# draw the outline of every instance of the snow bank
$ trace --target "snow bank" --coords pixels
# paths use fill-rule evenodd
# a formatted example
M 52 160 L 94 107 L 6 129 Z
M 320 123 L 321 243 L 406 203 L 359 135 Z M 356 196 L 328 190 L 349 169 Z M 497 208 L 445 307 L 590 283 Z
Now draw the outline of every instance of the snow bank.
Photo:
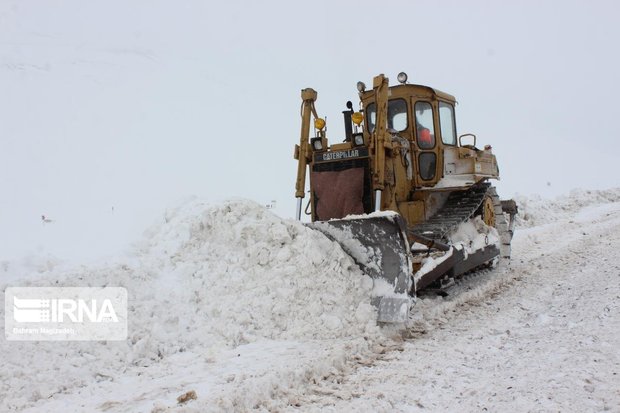
M 606 190 L 589 190 L 577 189 L 573 190 L 567 195 L 561 196 L 552 200 L 546 199 L 538 195 L 529 196 L 519 195 L 515 197 L 519 210 L 517 217 L 517 225 L 523 227 L 532 227 L 542 225 L 563 219 L 567 219 L 576 212 L 587 206 L 606 204 L 620 201 L 620 187 Z
M 158 261 L 157 284 L 164 298 L 169 290 L 176 297 L 166 297 L 187 304 L 178 308 L 187 312 L 186 316 L 200 322 L 213 336 L 207 342 L 218 342 L 229 347 L 254 341 L 259 337 L 275 339 L 330 338 L 364 334 L 367 327 L 364 322 L 371 320 L 373 315 L 367 298 L 373 282 L 362 273 L 351 259 L 339 246 L 322 235 L 294 221 L 284 221 L 257 204 L 239 200 L 215 206 L 194 202 L 167 214 L 167 223 L 150 231 L 150 235 L 139 256 L 153 258 Z M 338 320 L 338 330 L 325 325 L 321 322 L 327 315 Z M 365 315 L 363 319 L 356 317 L 356 313 Z
M 118 286 L 127 288 L 129 295 L 129 338 L 124 342 L 79 342 L 57 343 L 2 342 L 0 350 L 5 356 L 0 364 L 0 411 L 34 406 L 94 382 L 114 381 L 148 371 L 152 379 L 176 371 L 172 362 L 187 353 L 200 355 L 200 360 L 218 364 L 227 351 L 249 345 L 278 341 L 293 345 L 338 339 L 338 344 L 329 354 L 321 353 L 328 366 L 308 361 L 296 377 L 312 376 L 314 367 L 321 374 L 359 352 L 366 351 L 381 334 L 376 325 L 376 310 L 369 304 L 373 281 L 363 274 L 348 255 L 335 242 L 295 221 L 282 220 L 254 202 L 235 200 L 213 205 L 194 200 L 176 209 L 167 211 L 163 223 L 148 230 L 130 258 L 113 264 L 94 267 L 83 266 L 69 271 L 42 271 L 38 277 L 21 278 L 19 283 L 2 281 L 2 289 L 11 286 Z M 217 396 L 221 402 L 228 397 L 242 399 L 250 406 L 257 401 L 250 395 L 223 394 Z M 24 365 L 33 366 L 34 373 L 15 374 Z M 294 372 L 300 366 L 290 362 L 284 368 Z M 255 398 L 266 397 L 264 393 L 258 392 Z M 198 396 L 204 403 L 204 392 Z M 267 385 L 267 394 L 274 389 Z

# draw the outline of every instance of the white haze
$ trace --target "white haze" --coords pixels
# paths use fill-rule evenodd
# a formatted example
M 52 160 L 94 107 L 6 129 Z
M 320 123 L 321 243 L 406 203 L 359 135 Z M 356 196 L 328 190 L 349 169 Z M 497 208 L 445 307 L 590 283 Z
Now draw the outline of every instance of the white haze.
M 481 144 L 492 143 L 503 175 L 497 187 L 504 198 L 518 193 L 556 195 L 576 187 L 603 188 L 618 186 L 617 160 L 620 110 L 615 99 L 620 91 L 617 39 L 620 35 L 615 19 L 620 7 L 614 2 L 449 2 L 393 1 L 382 3 L 363 1 L 298 3 L 294 2 L 115 1 L 89 2 L 74 0 L 37 2 L 3 0 L 0 9 L 0 260 L 40 253 L 81 260 L 120 251 L 149 224 L 161 218 L 163 211 L 191 195 L 212 200 L 243 196 L 263 204 L 276 200 L 276 213 L 288 218 L 294 214 L 294 182 L 296 170 L 291 151 L 299 139 L 300 89 L 311 86 L 319 91 L 318 111 L 328 119 L 329 137 L 338 142 L 343 130 L 340 114 L 347 100 L 356 100 L 355 82 L 362 80 L 371 85 L 373 75 L 384 73 L 393 80 L 399 71 L 407 71 L 412 83 L 428 84 L 458 97 L 457 124 L 460 133 L 475 132 Z M 47 214 L 54 222 L 43 225 L 41 215 Z

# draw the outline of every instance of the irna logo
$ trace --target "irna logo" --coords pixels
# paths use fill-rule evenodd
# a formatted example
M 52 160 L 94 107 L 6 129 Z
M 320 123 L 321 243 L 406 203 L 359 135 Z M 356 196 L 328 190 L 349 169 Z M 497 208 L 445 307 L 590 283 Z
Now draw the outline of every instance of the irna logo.
M 82 323 L 86 321 L 99 323 L 104 322 L 118 322 L 119 320 L 110 299 L 103 299 L 98 301 L 95 299 L 88 300 L 84 299 L 57 298 L 47 299 L 22 299 L 13 296 L 14 304 L 14 321 L 21 323 L 61 323 L 65 322 Z
M 64 341 L 69 340 L 124 340 L 127 336 L 127 289 L 120 287 L 10 287 L 5 290 L 5 337 L 9 340 L 29 340 L 33 341 L 50 340 Z

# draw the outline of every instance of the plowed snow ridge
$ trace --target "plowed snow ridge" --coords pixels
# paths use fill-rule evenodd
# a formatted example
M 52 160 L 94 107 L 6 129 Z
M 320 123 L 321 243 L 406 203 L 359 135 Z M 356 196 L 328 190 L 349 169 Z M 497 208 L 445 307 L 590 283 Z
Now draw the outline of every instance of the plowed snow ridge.
M 215 206 L 195 201 L 166 213 L 164 224 L 151 228 L 130 262 L 96 268 L 84 267 L 61 273 L 43 272 L 38 279 L 22 283 L 18 286 L 123 286 L 129 291 L 129 339 L 121 343 L 49 343 L 3 342 L 2 352 L 13 356 L 3 358 L 1 371 L 0 410 L 17 409 L 38 405 L 65 392 L 72 393 L 91 382 L 116 381 L 122 376 L 126 379 L 148 368 L 164 376 L 174 369 L 169 359 L 196 352 L 196 361 L 217 362 L 227 350 L 257 342 L 277 341 L 288 342 L 341 339 L 351 353 L 364 352 L 373 341 L 382 337 L 374 321 L 375 311 L 368 301 L 372 282 L 337 245 L 319 233 L 293 221 L 282 220 L 253 202 L 237 200 Z M 259 390 L 255 401 L 250 393 L 238 394 L 234 391 L 223 397 L 222 409 L 226 409 L 228 399 L 238 398 L 243 405 L 252 406 L 266 396 Z M 323 374 L 324 366 L 307 366 L 295 374 L 302 375 Z M 15 373 L 23 365 L 38 366 L 36 375 Z M 345 355 L 329 351 L 328 368 Z M 178 366 L 193 362 L 185 356 Z
M 235 200 L 213 206 L 196 200 L 166 213 L 162 224 L 149 229 L 130 257 L 110 264 L 66 269 L 43 268 L 10 282 L 0 282 L 3 290 L 8 286 L 124 286 L 129 292 L 129 338 L 124 342 L 102 342 L 36 343 L 2 341 L 0 367 L 0 411 L 176 411 L 223 411 L 257 409 L 283 409 L 299 403 L 304 411 L 336 406 L 334 410 L 368 406 L 372 411 L 394 408 L 416 410 L 416 402 L 437 408 L 448 406 L 430 397 L 439 389 L 424 388 L 432 401 L 402 397 L 399 404 L 389 397 L 373 404 L 367 398 L 351 399 L 355 386 L 334 398 L 316 396 L 333 382 L 351 374 L 357 359 L 371 364 L 383 346 L 391 343 L 374 324 L 375 310 L 368 304 L 373 282 L 361 272 L 337 244 L 295 222 L 280 219 L 253 202 Z M 601 208 L 617 211 L 620 189 L 605 191 L 574 191 L 570 195 L 549 202 L 537 197 L 520 197 L 521 225 L 533 228 L 519 235 L 528 239 L 515 252 L 526 260 L 517 267 L 527 275 L 535 271 L 539 254 L 563 254 L 568 246 L 579 245 L 579 233 L 562 230 L 576 222 L 586 228 L 604 228 L 610 222 L 599 219 Z M 509 268 L 503 277 L 479 276 L 471 290 L 447 300 L 418 300 L 416 324 L 427 329 L 431 338 L 451 320 L 452 309 L 470 303 L 487 301 L 515 282 Z M 197 391 L 198 399 L 180 407 L 175 398 L 189 389 Z M 449 348 L 440 340 L 431 340 L 427 350 L 442 354 Z M 14 279 L 12 262 L 1 267 L 9 280 Z M 420 370 L 416 380 L 433 374 Z M 367 378 L 364 385 L 380 386 Z M 502 408 L 510 408 L 510 401 L 503 400 Z M 491 351 L 487 357 L 500 357 Z M 483 408 L 469 403 L 468 408 Z

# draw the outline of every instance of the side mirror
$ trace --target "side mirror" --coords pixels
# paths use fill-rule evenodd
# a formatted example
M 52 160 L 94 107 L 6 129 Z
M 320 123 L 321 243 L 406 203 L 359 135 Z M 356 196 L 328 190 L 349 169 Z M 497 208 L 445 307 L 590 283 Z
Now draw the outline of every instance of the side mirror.
M 475 148 L 476 146 L 476 136 L 473 134 L 467 133 L 469 134 L 464 134 L 460 136 L 459 137 L 459 146 L 464 147 L 470 147 Z M 463 144 L 462 140 L 464 137 L 468 137 L 473 138 L 473 143 L 471 144 Z

